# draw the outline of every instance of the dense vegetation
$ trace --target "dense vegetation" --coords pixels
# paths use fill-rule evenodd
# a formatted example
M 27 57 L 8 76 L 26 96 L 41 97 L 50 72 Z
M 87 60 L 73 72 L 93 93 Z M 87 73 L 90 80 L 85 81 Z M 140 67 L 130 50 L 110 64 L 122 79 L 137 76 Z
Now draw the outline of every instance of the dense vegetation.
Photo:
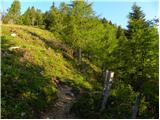
M 57 98 L 56 94 L 58 90 L 59 81 L 72 87 L 76 90 L 82 89 L 86 91 L 79 96 L 72 108 L 72 109 L 79 118 L 131 118 L 132 112 L 132 107 L 135 103 L 137 95 L 140 99 L 138 106 L 138 111 L 137 118 L 158 118 L 159 114 L 159 96 L 158 65 L 158 39 L 157 20 L 149 21 L 145 19 L 145 15 L 138 5 L 134 4 L 131 11 L 128 16 L 128 25 L 126 30 L 106 20 L 105 18 L 101 19 L 96 15 L 92 9 L 92 4 L 85 1 L 72 1 L 70 5 L 62 2 L 58 9 L 53 3 L 49 10 L 44 13 L 40 10 L 33 7 L 27 9 L 24 14 L 20 14 L 20 2 L 17 0 L 14 1 L 7 13 L 2 18 L 3 23 L 2 28 L 2 33 L 1 37 L 2 41 L 2 66 L 2 94 L 1 98 L 2 102 L 2 118 L 37 118 L 40 113 L 44 108 L 49 106 Z M 100 112 L 99 109 L 101 102 L 103 90 L 104 75 L 102 74 L 107 70 L 114 71 L 115 75 L 113 83 L 105 109 Z M 18 35 L 15 38 L 9 35 L 14 32 Z M 17 46 L 17 48 L 13 50 L 12 46 Z M 20 24 L 18 25 L 6 25 L 8 24 Z

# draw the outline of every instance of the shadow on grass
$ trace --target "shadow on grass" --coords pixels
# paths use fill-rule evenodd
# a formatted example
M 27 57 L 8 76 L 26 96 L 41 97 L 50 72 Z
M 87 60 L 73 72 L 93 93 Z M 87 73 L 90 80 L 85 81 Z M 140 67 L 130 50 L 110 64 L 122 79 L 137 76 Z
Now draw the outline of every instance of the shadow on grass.
M 1 83 L 1 106 L 2 104 L 1 114 L 2 118 L 39 118 L 40 111 L 56 99 L 56 93 L 57 91 L 55 85 L 51 82 L 49 78 L 43 76 L 42 72 L 44 69 L 42 66 L 36 65 L 32 63 L 32 60 L 30 60 L 30 57 L 26 58 L 24 56 L 25 53 L 29 51 L 26 50 L 21 48 L 17 49 L 9 50 L 9 47 L 13 46 L 13 44 L 10 44 L 9 41 L 10 37 L 2 36 L 1 49 L 2 47 L 1 54 L 2 58 L 1 63 L 2 76 Z M 25 59 L 22 62 L 21 59 Z
M 60 41 L 56 40 L 52 39 L 54 40 L 48 40 L 34 32 L 28 31 L 30 30 L 22 29 L 26 32 L 30 34 L 35 37 L 36 37 L 44 43 L 45 43 L 46 47 L 49 47 L 55 50 L 60 50 L 62 54 L 67 61 L 69 61 L 69 64 L 70 62 L 75 69 L 76 67 L 76 72 L 83 74 L 85 77 L 86 75 L 86 78 L 88 82 L 90 81 L 92 85 L 93 84 L 96 88 L 98 86 L 94 84 L 96 84 L 96 83 L 92 81 L 91 82 L 90 80 L 91 76 L 93 79 L 93 77 L 97 79 L 94 80 L 99 79 L 99 75 L 100 77 L 101 73 L 99 73 L 92 68 L 90 64 L 89 64 L 84 61 L 83 60 L 81 65 L 77 65 L 76 62 L 76 51 L 72 49 L 67 45 Z

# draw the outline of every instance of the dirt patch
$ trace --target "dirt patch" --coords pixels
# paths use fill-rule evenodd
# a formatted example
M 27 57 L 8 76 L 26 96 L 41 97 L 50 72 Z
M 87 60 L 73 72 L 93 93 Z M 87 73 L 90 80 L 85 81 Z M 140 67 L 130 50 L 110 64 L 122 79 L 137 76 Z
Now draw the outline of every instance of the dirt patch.
M 33 62 L 33 57 L 29 52 L 28 50 L 24 49 L 23 50 L 23 54 L 21 58 L 20 56 L 19 62 L 22 63 L 26 62 L 27 61 Z
M 58 96 L 58 98 L 54 105 L 53 105 L 46 109 L 44 113 L 42 113 L 41 118 L 44 119 L 68 119 L 66 118 L 74 119 L 76 118 L 75 114 L 70 111 L 71 108 L 73 104 L 76 99 L 76 98 L 73 92 L 72 93 L 72 88 L 66 85 L 61 85 L 59 89 Z

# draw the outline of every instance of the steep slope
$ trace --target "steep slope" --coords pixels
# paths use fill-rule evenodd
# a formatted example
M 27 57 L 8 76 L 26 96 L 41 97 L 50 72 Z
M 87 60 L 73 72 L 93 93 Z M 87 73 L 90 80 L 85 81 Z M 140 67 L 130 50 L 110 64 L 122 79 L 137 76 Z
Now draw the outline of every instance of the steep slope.
M 1 79 L 2 91 L 1 99 L 2 105 L 2 118 L 38 118 L 42 117 L 39 113 L 43 114 L 42 111 L 55 102 L 61 93 L 57 94 L 64 85 L 72 86 L 70 87 L 76 89 L 82 88 L 90 91 L 93 87 L 90 82 L 86 81 L 86 77 L 79 72 L 74 66 L 75 62 L 72 55 L 72 50 L 67 47 L 62 41 L 56 39 L 53 34 L 47 31 L 36 28 L 26 26 L 10 25 L 2 25 L 1 46 L 1 55 L 2 59 L 1 63 L 2 71 L 2 81 Z M 15 37 L 13 33 L 16 33 Z

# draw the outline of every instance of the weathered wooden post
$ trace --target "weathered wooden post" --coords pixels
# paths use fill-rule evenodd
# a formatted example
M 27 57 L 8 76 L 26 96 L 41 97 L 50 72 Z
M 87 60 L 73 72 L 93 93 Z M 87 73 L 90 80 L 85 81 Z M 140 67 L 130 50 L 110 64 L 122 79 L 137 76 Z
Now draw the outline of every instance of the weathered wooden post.
M 135 119 L 136 119 L 136 117 L 137 115 L 140 102 L 140 95 L 137 95 L 136 97 L 135 104 L 132 108 L 132 117 L 130 118 Z
M 104 88 L 103 97 L 101 106 L 100 111 L 103 111 L 105 109 L 105 105 L 106 105 L 110 90 L 112 85 L 114 74 L 115 73 L 107 70 L 106 71 L 105 77 Z

